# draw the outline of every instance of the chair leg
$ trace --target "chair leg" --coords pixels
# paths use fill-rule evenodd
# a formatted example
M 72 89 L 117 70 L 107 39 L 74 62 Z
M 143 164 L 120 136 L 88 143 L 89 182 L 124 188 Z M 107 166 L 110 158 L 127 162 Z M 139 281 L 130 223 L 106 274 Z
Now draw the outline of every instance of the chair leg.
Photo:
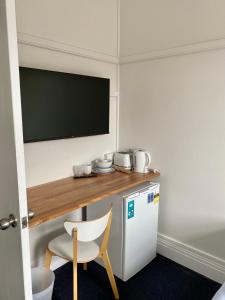
M 77 277 L 77 262 L 75 261 L 73 261 L 73 300 L 77 300 L 78 298 L 78 292 Z
M 119 295 L 116 283 L 112 269 L 110 261 L 108 254 L 108 253 L 106 250 L 103 254 L 102 252 L 102 256 L 101 256 L 105 265 L 105 266 L 110 283 L 114 294 L 115 299 L 119 299 Z
M 83 270 L 86 271 L 87 269 L 87 263 L 83 263 Z
M 53 253 L 47 248 L 45 256 L 45 260 L 44 265 L 46 268 L 50 269 L 52 257 L 53 255 Z
M 73 230 L 73 300 L 78 300 L 78 291 L 77 274 L 77 230 L 75 227 Z

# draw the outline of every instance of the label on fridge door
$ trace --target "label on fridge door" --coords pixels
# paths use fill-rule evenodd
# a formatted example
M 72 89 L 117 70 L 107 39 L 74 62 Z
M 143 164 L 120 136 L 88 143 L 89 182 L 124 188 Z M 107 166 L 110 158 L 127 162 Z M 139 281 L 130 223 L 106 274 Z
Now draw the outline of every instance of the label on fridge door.
M 148 200 L 147 198 L 148 203 L 149 203 L 153 202 L 154 198 L 154 193 L 152 192 L 148 194 Z
M 128 219 L 130 219 L 134 217 L 134 200 L 130 200 L 128 203 L 128 216 L 127 214 Z
M 154 204 L 157 204 L 159 201 L 159 194 L 156 194 L 154 197 Z

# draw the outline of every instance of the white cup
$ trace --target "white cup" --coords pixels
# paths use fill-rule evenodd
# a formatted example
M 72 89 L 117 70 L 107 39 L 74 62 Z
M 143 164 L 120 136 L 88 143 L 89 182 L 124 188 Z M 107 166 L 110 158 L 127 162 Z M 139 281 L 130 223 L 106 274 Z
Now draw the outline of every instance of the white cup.
M 83 175 L 83 167 L 80 165 L 75 165 L 73 168 L 75 178 L 76 177 L 84 176 Z
M 91 164 L 85 164 L 87 165 L 83 165 L 83 169 L 84 175 L 90 175 L 92 170 L 92 168 Z
M 75 165 L 73 168 L 75 178 L 76 177 L 80 177 L 90 175 L 92 171 L 92 167 L 91 164 L 86 164 L 82 165 Z

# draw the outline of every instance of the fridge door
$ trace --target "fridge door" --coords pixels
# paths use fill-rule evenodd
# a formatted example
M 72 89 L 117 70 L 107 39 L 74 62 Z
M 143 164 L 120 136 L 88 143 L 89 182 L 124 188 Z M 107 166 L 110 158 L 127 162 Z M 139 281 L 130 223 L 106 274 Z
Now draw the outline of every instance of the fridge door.
M 124 210 L 124 234 L 123 257 L 123 280 L 126 281 L 127 280 L 139 271 L 145 266 L 156 256 L 157 236 L 158 214 L 158 202 L 154 200 L 154 185 L 140 192 L 123 199 Z

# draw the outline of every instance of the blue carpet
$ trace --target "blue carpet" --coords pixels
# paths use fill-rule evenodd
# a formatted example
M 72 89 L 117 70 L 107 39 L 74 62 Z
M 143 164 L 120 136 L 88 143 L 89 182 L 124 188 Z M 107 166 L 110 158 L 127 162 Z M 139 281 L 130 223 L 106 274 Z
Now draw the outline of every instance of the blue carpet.
M 162 256 L 159 255 L 140 272 L 126 282 L 116 278 L 121 300 L 205 300 L 211 300 L 213 296 L 221 285 Z M 88 263 L 88 271 L 82 271 L 82 265 L 79 265 L 78 276 L 78 300 L 114 300 L 105 269 L 94 262 Z M 55 271 L 56 278 L 53 295 L 53 300 L 72 300 L 72 263 L 68 263 Z

